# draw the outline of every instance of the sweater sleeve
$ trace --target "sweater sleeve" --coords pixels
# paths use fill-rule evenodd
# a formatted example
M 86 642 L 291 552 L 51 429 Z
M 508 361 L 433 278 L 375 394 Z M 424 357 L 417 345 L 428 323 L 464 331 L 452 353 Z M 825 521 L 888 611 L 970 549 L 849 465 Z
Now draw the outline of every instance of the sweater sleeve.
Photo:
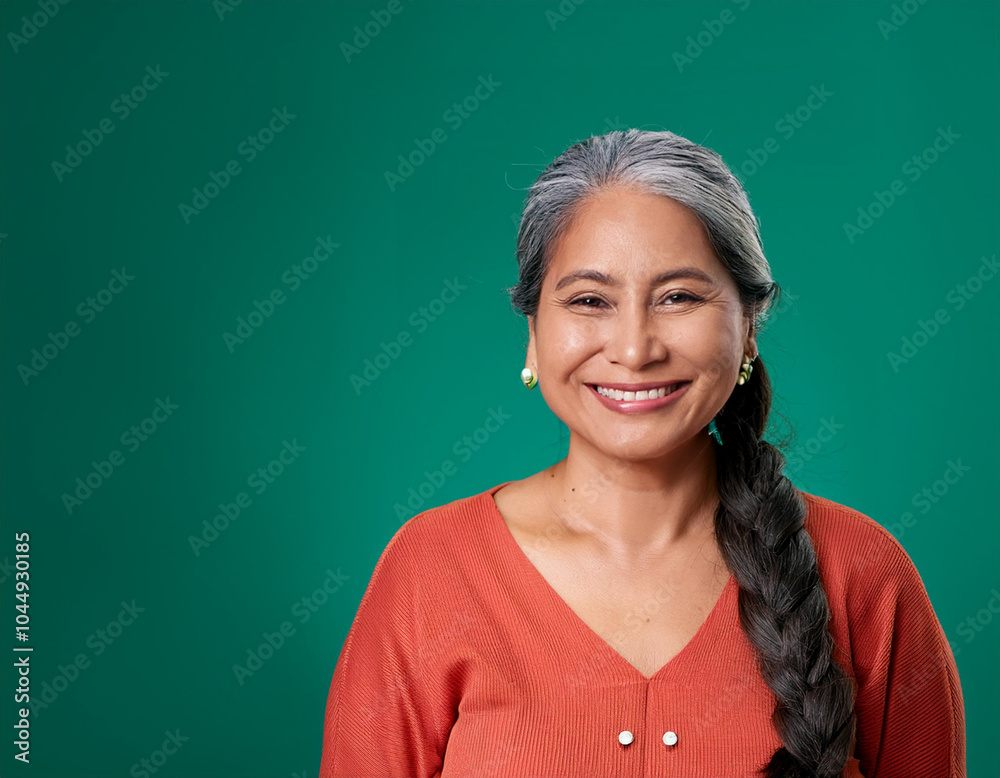
M 342 648 L 333 675 L 326 708 L 320 778 L 433 778 L 440 775 L 446 741 L 452 724 L 443 695 L 428 693 L 437 676 L 432 653 L 420 650 L 425 635 L 420 578 L 428 572 L 413 562 L 405 525 L 392 538 L 380 556 Z
M 851 620 L 853 662 L 858 688 L 855 705 L 857 715 L 856 754 L 865 778 L 966 778 L 966 749 L 964 702 L 953 651 L 932 606 L 922 580 L 912 560 L 894 537 L 881 527 L 875 542 L 863 551 L 865 562 L 854 572 L 851 589 L 858 608 Z

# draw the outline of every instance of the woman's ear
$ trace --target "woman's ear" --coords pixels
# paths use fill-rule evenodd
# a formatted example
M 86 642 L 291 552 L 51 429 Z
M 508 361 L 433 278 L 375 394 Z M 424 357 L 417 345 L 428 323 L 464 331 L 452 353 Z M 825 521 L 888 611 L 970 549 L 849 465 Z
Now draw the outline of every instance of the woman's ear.
M 756 320 L 752 314 L 747 320 L 747 330 L 744 349 L 744 354 L 752 360 L 758 356 L 757 333 L 755 326 Z
M 526 367 L 537 368 L 535 328 L 535 316 L 529 314 L 528 318 L 529 337 L 526 356 Z

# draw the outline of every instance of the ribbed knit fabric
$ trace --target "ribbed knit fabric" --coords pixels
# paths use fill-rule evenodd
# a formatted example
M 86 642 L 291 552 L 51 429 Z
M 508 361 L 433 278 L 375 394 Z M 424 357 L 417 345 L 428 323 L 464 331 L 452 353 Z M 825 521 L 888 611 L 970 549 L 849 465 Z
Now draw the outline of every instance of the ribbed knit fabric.
M 753 649 L 739 625 L 736 582 L 733 576 L 697 633 L 678 655 L 647 679 L 573 612 L 535 567 L 511 534 L 492 496 L 509 480 L 483 492 L 418 514 L 401 525 L 380 556 L 336 664 L 327 704 L 320 778 L 541 778 L 595 777 L 751 778 L 782 743 L 770 720 L 776 701 L 756 666 Z M 856 682 L 857 746 L 843 778 L 954 778 L 965 777 L 965 723 L 962 691 L 952 651 L 913 562 L 893 536 L 870 517 L 827 499 L 803 492 L 808 508 L 806 528 L 812 538 L 832 615 L 829 627 L 836 643 L 834 658 Z M 625 746 L 618 736 L 627 730 L 633 739 Z

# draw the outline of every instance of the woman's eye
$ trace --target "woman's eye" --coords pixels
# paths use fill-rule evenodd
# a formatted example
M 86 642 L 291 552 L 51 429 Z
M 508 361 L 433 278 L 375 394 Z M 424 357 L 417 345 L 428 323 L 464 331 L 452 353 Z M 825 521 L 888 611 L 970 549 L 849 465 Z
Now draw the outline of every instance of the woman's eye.
M 601 298 L 590 295 L 577 298 L 569 303 L 572 306 L 577 306 L 587 308 L 597 308 L 604 307 L 606 304 Z M 703 298 L 684 292 L 677 292 L 669 295 L 663 300 L 668 301 L 674 301 L 674 304 L 689 302 L 699 302 Z
M 583 296 L 585 297 L 578 298 L 570 303 L 570 305 L 579 305 L 582 307 L 591 308 L 600 307 L 597 305 L 593 305 L 585 304 L 585 301 L 594 301 L 597 303 L 603 304 L 603 300 L 599 298 L 592 296 Z
M 683 292 L 677 292 L 669 295 L 664 299 L 670 300 L 676 298 L 681 298 L 680 302 L 693 301 L 700 301 L 702 298 Z

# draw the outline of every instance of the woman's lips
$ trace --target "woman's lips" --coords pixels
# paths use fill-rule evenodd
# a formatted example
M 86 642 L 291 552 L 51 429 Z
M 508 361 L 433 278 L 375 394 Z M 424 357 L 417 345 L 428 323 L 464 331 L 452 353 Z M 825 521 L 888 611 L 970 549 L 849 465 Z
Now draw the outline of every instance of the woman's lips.
M 587 384 L 588 389 L 604 407 L 617 412 L 627 414 L 644 413 L 667 406 L 677 401 L 685 392 L 691 381 L 685 381 L 677 383 L 675 389 L 663 397 L 648 398 L 643 400 L 616 400 L 597 392 L 597 385 Z

